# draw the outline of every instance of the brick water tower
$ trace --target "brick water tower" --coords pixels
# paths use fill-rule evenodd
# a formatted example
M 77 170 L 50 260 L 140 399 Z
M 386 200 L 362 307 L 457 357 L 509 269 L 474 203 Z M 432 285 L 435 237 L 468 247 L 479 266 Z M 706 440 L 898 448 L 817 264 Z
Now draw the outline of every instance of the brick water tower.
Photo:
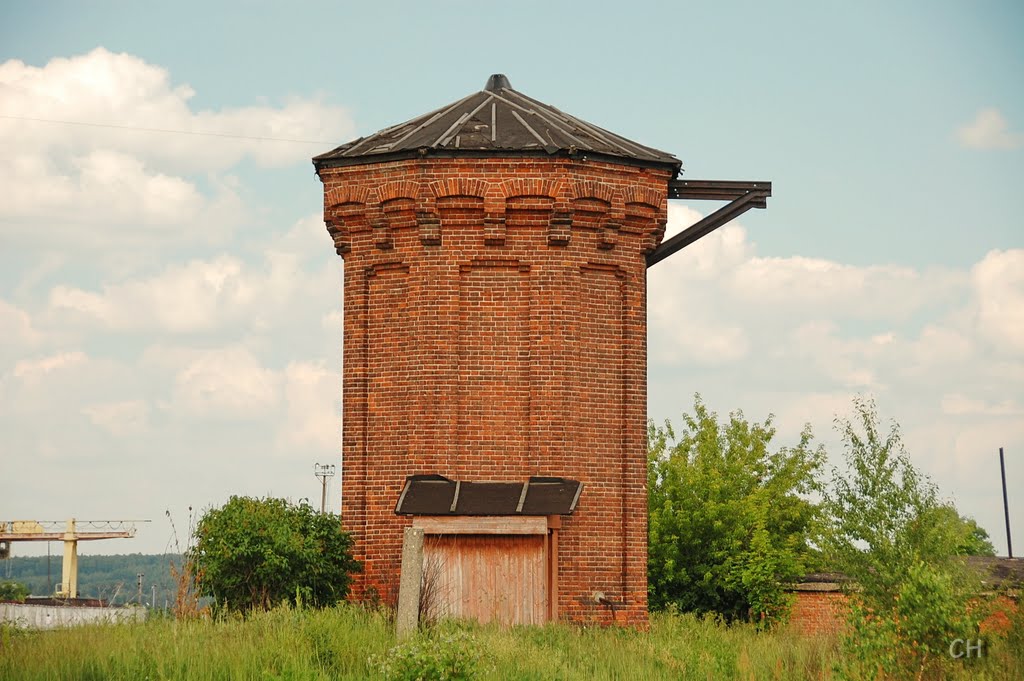
M 646 268 L 750 207 L 763 207 L 771 187 L 766 183 L 678 181 L 681 162 L 670 154 L 631 141 L 515 91 L 503 75 L 493 75 L 483 89 L 445 107 L 345 144 L 313 159 L 324 188 L 324 220 L 344 263 L 344 328 L 342 524 L 355 538 L 356 556 L 365 566 L 354 587 L 354 597 L 395 602 L 405 526 L 424 530 L 424 574 L 437 612 L 514 623 L 539 623 L 549 620 L 643 623 L 647 618 L 646 387 Z M 663 244 L 668 198 L 707 198 L 732 203 Z

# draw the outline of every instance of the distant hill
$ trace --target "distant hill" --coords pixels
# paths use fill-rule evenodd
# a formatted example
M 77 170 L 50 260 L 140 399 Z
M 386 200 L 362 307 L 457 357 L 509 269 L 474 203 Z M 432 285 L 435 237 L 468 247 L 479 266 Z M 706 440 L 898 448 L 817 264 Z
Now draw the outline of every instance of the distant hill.
M 177 554 L 134 554 L 113 555 L 80 555 L 78 559 L 78 587 L 80 598 L 100 598 L 118 605 L 138 600 L 137 574 L 143 573 L 143 603 L 149 606 L 156 586 L 156 607 L 163 607 L 165 602 L 173 605 L 176 589 L 170 570 L 172 562 L 179 567 L 181 563 L 181 556 Z M 62 574 L 62 556 L 12 557 L 6 560 L 0 560 L 0 581 L 15 581 L 29 586 L 32 596 L 48 596 L 53 594 L 55 586 L 60 583 Z

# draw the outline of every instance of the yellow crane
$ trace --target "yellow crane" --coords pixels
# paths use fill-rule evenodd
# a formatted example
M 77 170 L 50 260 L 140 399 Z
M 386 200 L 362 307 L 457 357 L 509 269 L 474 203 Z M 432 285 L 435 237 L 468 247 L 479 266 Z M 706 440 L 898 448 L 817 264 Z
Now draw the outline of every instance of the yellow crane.
M 59 526 L 66 521 L 44 521 L 26 520 L 0 521 L 0 558 L 8 558 L 10 553 L 10 543 L 18 541 L 62 541 L 64 545 L 64 557 L 62 567 L 62 581 L 56 590 L 56 596 L 63 598 L 77 598 L 78 555 L 77 548 L 79 541 L 134 537 L 136 533 L 135 523 L 148 521 L 115 520 L 111 521 L 78 521 L 72 518 L 67 520 L 62 532 Z M 96 529 L 84 531 L 78 530 L 79 524 Z

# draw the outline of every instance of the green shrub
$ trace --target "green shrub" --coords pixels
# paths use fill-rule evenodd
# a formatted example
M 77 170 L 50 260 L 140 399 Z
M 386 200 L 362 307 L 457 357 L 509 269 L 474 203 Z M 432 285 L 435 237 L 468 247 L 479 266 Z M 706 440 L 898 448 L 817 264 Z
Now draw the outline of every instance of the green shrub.
M 0 583 L 0 601 L 11 601 L 24 602 L 26 598 L 30 595 L 30 589 L 25 585 L 21 583 L 13 581 L 4 581 Z
M 370 666 L 378 669 L 385 679 L 397 681 L 458 681 L 476 678 L 483 670 L 481 646 L 472 634 L 464 630 L 445 626 L 424 632 L 391 648 L 385 655 L 371 659 Z
M 911 567 L 901 585 L 893 607 L 887 611 L 876 611 L 868 605 L 863 597 L 854 595 L 848 621 L 850 626 L 842 640 L 843 657 L 836 670 L 841 678 L 930 678 L 968 662 L 953 658 L 949 653 L 951 642 L 979 639 L 978 624 L 982 608 L 966 609 L 963 597 L 955 587 L 952 576 L 920 562 Z
M 223 507 L 207 510 L 197 524 L 195 532 L 196 544 L 186 555 L 194 567 L 199 593 L 233 610 L 267 609 L 284 602 L 327 608 L 339 602 L 347 595 L 352 573 L 360 569 L 360 564 L 351 557 L 352 540 L 341 528 L 339 516 L 318 513 L 307 503 L 294 504 L 284 499 L 270 498 L 260 499 L 234 496 Z
M 825 460 L 824 449 L 814 446 L 811 431 L 805 428 L 797 447 L 772 447 L 775 430 L 771 416 L 763 423 L 749 422 L 739 410 L 722 421 L 696 396 L 693 415 L 683 414 L 683 426 L 678 437 L 668 422 L 662 429 L 649 424 L 648 479 L 649 526 L 648 537 L 648 591 L 650 607 L 659 611 L 673 605 L 683 612 L 717 613 L 729 621 L 752 620 L 763 627 L 784 619 L 790 603 L 783 586 L 806 574 L 813 555 L 809 543 L 819 509 L 807 497 L 819 489 L 815 476 Z

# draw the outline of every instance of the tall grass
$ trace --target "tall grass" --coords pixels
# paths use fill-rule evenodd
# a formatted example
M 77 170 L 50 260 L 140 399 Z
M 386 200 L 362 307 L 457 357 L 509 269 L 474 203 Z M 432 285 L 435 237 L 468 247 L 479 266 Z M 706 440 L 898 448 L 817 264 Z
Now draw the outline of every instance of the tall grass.
M 391 626 L 384 615 L 354 607 L 340 607 L 328 610 L 305 610 L 281 608 L 243 618 L 224 618 L 215 621 L 199 619 L 184 620 L 156 619 L 133 626 L 103 624 L 40 632 L 6 632 L 0 653 L 0 679 L 107 680 L 179 680 L 210 681 L 225 679 L 363 679 L 373 677 L 366 660 L 369 655 L 384 653 L 393 642 Z
M 198 620 L 155 619 L 138 625 L 93 625 L 47 632 L 0 631 L 0 680 L 205 680 L 222 679 L 309 680 L 381 678 L 382 664 L 395 644 L 392 624 L 385 613 L 344 605 L 328 610 L 306 610 L 285 607 L 247 617 Z M 523 680 L 592 679 L 831 679 L 840 653 L 836 639 L 805 637 L 787 631 L 759 632 L 750 626 L 726 626 L 713 620 L 684 615 L 652 615 L 650 631 L 558 625 L 509 629 L 463 624 L 441 624 L 461 630 L 480 654 L 481 662 L 474 670 L 479 678 Z M 1017 679 L 1005 662 L 983 660 L 976 668 L 965 664 L 949 678 Z M 425 649 L 432 641 L 423 639 Z

